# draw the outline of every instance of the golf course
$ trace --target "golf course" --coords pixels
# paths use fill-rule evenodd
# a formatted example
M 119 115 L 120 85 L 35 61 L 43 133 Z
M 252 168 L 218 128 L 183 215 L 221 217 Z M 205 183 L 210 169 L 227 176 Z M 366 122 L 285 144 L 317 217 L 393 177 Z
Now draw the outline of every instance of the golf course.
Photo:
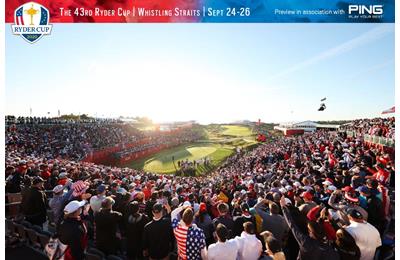
M 192 143 L 182 145 L 164 150 L 156 154 L 128 163 L 126 167 L 143 170 L 149 172 L 154 172 L 167 174 L 176 172 L 178 168 L 178 161 L 182 161 L 189 160 L 189 161 L 198 160 L 208 157 L 210 160 L 210 164 L 208 165 L 201 164 L 196 167 L 196 174 L 198 175 L 208 172 L 222 164 L 226 158 L 235 153 L 237 147 L 244 148 L 248 148 L 257 145 L 254 134 L 249 126 L 239 125 L 207 125 L 209 126 L 204 126 L 205 138 Z

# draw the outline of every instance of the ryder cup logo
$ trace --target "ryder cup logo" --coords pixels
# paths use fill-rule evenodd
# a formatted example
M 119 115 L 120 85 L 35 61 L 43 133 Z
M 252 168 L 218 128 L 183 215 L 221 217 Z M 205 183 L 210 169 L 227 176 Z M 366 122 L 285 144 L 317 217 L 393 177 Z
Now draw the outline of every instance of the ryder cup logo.
M 13 34 L 19 35 L 23 38 L 30 43 L 34 43 L 40 39 L 44 35 L 49 35 L 51 31 L 52 25 L 49 25 L 49 11 L 43 6 L 37 3 L 33 2 L 29 2 L 19 7 L 15 10 L 14 19 L 15 24 L 11 26 Z

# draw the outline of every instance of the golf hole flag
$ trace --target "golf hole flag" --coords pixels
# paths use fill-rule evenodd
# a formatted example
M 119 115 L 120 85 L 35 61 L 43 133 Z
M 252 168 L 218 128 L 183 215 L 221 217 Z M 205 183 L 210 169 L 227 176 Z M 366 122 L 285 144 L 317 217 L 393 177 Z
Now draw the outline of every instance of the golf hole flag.
M 12 30 L 13 34 L 19 35 L 27 41 L 31 43 L 34 43 L 40 39 L 43 35 L 47 35 L 51 33 L 51 29 L 52 27 L 49 23 L 49 11 L 43 6 L 37 3 L 33 2 L 29 2 L 20 6 L 15 10 L 14 19 L 14 23 L 12 26 Z

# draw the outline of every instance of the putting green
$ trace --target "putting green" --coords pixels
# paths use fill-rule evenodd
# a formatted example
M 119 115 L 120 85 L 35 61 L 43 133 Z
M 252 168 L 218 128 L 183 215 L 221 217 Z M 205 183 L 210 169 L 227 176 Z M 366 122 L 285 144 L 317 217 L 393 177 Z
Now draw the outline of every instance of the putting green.
M 154 155 L 131 162 L 124 166 L 142 170 L 149 172 L 168 173 L 172 173 L 176 172 L 175 166 L 178 167 L 177 162 L 187 159 L 191 161 L 207 157 L 211 158 L 211 165 L 207 166 L 207 167 L 202 164 L 196 168 L 196 173 L 199 174 L 207 172 L 220 165 L 224 162 L 226 158 L 234 152 L 236 147 L 246 148 L 257 144 L 253 133 L 250 127 L 242 125 L 211 125 L 205 128 L 208 138 L 196 142 L 191 144 L 182 145 L 177 147 L 168 149 L 160 152 Z M 174 157 L 175 165 L 173 164 L 172 157 Z
M 217 166 L 227 157 L 233 153 L 233 146 L 225 146 L 218 144 L 212 144 L 202 143 L 200 144 L 194 144 L 184 145 L 166 150 L 154 155 L 131 163 L 127 166 L 132 168 L 141 169 L 149 172 L 168 173 L 172 173 L 176 171 L 174 166 L 179 167 L 176 162 L 188 159 L 191 161 L 201 159 L 208 156 L 211 160 L 211 167 L 206 167 L 203 165 L 201 165 L 197 168 L 197 172 L 200 173 L 210 169 L 213 167 Z M 173 165 L 172 157 L 174 157 L 175 162 L 175 166 Z

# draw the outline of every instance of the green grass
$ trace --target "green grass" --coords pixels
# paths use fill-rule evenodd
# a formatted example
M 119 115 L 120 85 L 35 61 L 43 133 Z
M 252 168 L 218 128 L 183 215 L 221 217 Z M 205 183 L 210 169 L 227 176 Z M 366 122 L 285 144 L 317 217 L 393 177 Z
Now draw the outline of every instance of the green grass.
M 240 137 L 249 136 L 253 135 L 253 134 L 250 128 L 246 126 L 234 125 L 223 125 L 222 128 L 223 130 L 221 134 L 224 135 Z
M 191 160 L 191 161 L 203 158 L 207 156 L 211 159 L 211 167 L 206 168 L 202 165 L 197 168 L 197 173 L 200 174 L 218 166 L 229 156 L 233 153 L 234 147 L 225 145 L 209 143 L 198 143 L 194 144 L 188 144 L 165 150 L 152 156 L 135 161 L 124 166 L 131 167 L 129 168 L 142 169 L 147 172 L 168 173 L 173 173 L 176 171 L 171 157 L 174 156 L 176 168 L 178 160 Z
M 191 160 L 191 161 L 203 158 L 207 156 L 211 159 L 211 166 L 206 168 L 201 164 L 197 169 L 196 174 L 201 174 L 205 172 L 208 172 L 222 164 L 228 156 L 234 153 L 236 147 L 246 148 L 254 146 L 258 144 L 255 140 L 255 136 L 250 127 L 239 125 L 212 125 L 202 128 L 206 133 L 206 138 L 193 143 L 179 146 L 162 151 L 154 155 L 131 162 L 123 166 L 143 170 L 148 172 L 167 173 L 175 173 L 176 171 L 172 159 L 174 155 L 176 167 L 177 167 L 177 160 Z

